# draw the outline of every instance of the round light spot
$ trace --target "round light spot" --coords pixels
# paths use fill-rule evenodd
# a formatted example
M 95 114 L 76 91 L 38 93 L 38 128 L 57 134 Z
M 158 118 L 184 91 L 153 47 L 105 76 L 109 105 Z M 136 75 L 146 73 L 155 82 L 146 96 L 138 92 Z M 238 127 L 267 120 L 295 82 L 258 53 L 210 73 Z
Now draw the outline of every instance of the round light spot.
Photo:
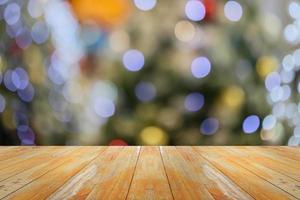
M 300 17 L 300 4 L 297 2 L 294 1 L 290 3 L 288 8 L 290 16 L 295 19 L 299 19 Z
M 111 100 L 107 98 L 96 98 L 94 102 L 94 107 L 96 114 L 98 114 L 100 117 L 107 118 L 111 117 L 115 112 L 115 106 L 112 100 Z
M 14 92 L 17 90 L 17 89 L 13 83 L 12 80 L 12 70 L 8 69 L 10 70 L 8 70 L 5 72 L 3 81 L 6 88 L 11 91 Z
M 33 98 L 35 93 L 34 87 L 29 83 L 25 89 L 19 90 L 18 89 L 18 93 L 17 91 L 18 95 L 21 99 L 22 100 L 25 102 L 29 102 L 32 101 Z
M 269 130 L 274 128 L 276 124 L 277 121 L 275 116 L 271 115 L 269 115 L 265 117 L 263 121 L 262 126 L 264 130 Z
M 26 88 L 29 82 L 29 78 L 27 72 L 22 68 L 19 67 L 12 71 L 11 79 L 12 77 L 12 82 L 15 86 L 17 89 L 21 89 L 21 90 Z
M 241 5 L 238 2 L 234 1 L 230 1 L 226 2 L 226 3 L 224 7 L 224 13 L 227 19 L 229 19 L 231 21 L 235 22 L 240 20 L 243 14 L 243 10 Z
M 249 116 L 244 119 L 243 126 L 243 130 L 246 134 L 250 134 L 255 132 L 259 127 L 260 121 L 259 117 L 255 115 L 251 115 Z
M 211 69 L 211 64 L 207 57 L 199 57 L 195 59 L 194 59 L 191 66 L 191 71 L 194 77 L 199 78 L 203 78 L 207 76 L 210 73 Z
M 233 109 L 234 109 L 239 106 L 244 102 L 245 96 L 243 89 L 237 86 L 233 85 L 229 87 L 225 89 L 225 90 L 222 97 L 223 97 L 222 99 L 225 105 Z
M 109 43 L 112 50 L 116 52 L 120 52 L 126 50 L 128 48 L 129 44 L 129 39 L 130 41 L 128 34 L 124 31 L 116 31 L 111 34 L 110 33 L 109 39 Z
M 279 87 L 281 83 L 281 79 L 280 75 L 276 72 L 274 72 L 270 73 L 266 78 L 265 81 L 265 85 L 268 91 L 272 91 L 274 88 Z
M 219 126 L 219 121 L 217 119 L 213 118 L 208 118 L 204 120 L 201 124 L 200 129 L 202 134 L 205 135 L 212 135 L 218 130 Z
M 40 21 L 36 22 L 33 26 L 31 30 L 31 36 L 34 42 L 38 44 L 42 44 L 43 43 L 48 39 L 49 35 L 49 31 L 48 26 L 43 22 Z
M 188 95 L 187 95 L 184 102 L 184 105 L 186 109 L 187 110 L 191 112 L 195 112 L 199 110 L 203 107 L 204 103 L 204 96 L 202 94 L 198 93 L 192 93 Z
M 179 21 L 175 26 L 175 35 L 178 40 L 185 42 L 187 42 L 193 39 L 195 35 L 196 30 L 193 24 L 187 21 Z
M 112 140 L 109 144 L 109 146 L 127 146 L 128 144 L 123 140 L 119 139 L 116 139 Z
M 167 135 L 163 130 L 159 128 L 154 126 L 150 126 L 143 129 L 140 134 L 140 139 L 142 143 L 142 144 L 147 145 L 163 145 L 167 144 L 168 140 L 168 136 Z
M 140 101 L 147 102 L 152 101 L 156 94 L 156 89 L 154 85 L 152 83 L 148 82 L 139 82 L 135 88 L 135 94 Z
M 37 0 L 29 0 L 28 3 L 27 7 L 28 13 L 29 13 L 31 17 L 36 18 L 40 17 L 43 13 L 43 5 L 45 1 Z
M 206 13 L 205 8 L 205 7 L 201 1 L 197 0 L 189 0 L 186 4 L 185 9 L 185 13 L 188 18 L 189 19 L 193 21 L 202 21 L 200 20 L 204 19 Z
M 17 44 L 20 48 L 25 49 L 30 46 L 32 42 L 31 35 L 29 31 L 25 29 L 23 29 L 21 33 L 18 36 L 17 34 L 16 41 Z
M 21 14 L 20 7 L 17 3 L 11 3 L 7 5 L 4 11 L 4 18 L 7 24 L 12 25 L 16 23 L 19 19 Z
M 2 113 L 5 109 L 6 105 L 6 101 L 4 97 L 0 94 L 0 113 Z
M 31 128 L 26 125 L 19 125 L 17 128 L 17 133 L 22 145 L 33 145 L 35 140 L 35 136 Z
M 143 11 L 148 11 L 154 8 L 157 2 L 157 0 L 134 0 L 134 3 L 137 8 Z
M 298 29 L 296 25 L 292 24 L 290 24 L 286 26 L 284 30 L 284 37 L 286 40 L 287 41 L 291 43 L 295 42 L 298 39 L 299 35 L 300 34 Z
M 282 63 L 283 67 L 286 71 L 288 71 L 292 70 L 295 66 L 295 60 L 293 56 L 291 55 L 286 55 L 283 59 Z
M 144 56 L 140 51 L 133 49 L 132 50 L 128 50 L 123 56 L 123 64 L 127 70 L 132 71 L 139 71 L 144 65 Z

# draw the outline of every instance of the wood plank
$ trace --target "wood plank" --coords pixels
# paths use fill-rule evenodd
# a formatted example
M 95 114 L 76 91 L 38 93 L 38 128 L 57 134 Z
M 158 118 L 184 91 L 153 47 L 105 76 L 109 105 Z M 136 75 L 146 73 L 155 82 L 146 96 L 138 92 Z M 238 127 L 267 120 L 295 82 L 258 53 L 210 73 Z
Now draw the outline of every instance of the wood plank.
M 0 169 L 2 170 L 9 167 L 13 166 L 24 161 L 25 160 L 30 160 L 35 159 L 38 157 L 43 157 L 43 153 L 52 152 L 54 152 L 58 150 L 56 147 L 40 148 L 42 147 L 25 147 L 26 151 L 24 151 L 20 154 L 16 156 L 13 156 L 7 159 L 0 161 Z
M 27 148 L 17 147 L 16 146 L 10 147 L 5 147 L 1 146 L 0 151 L 0 161 L 8 159 L 14 157 L 23 153 L 25 151 L 29 151 L 27 150 L 31 149 L 31 147 Z
M 258 176 L 278 187 L 297 198 L 298 197 L 300 197 L 300 182 L 290 178 L 284 175 L 264 166 L 255 162 L 255 161 L 250 158 L 246 159 L 244 157 L 237 155 L 234 151 L 230 150 L 232 148 L 220 147 L 215 147 L 216 150 L 219 150 L 219 154 L 223 156 L 225 158 L 224 159 L 232 161 L 244 168 L 247 169 Z
M 271 150 L 271 152 L 275 153 L 284 157 L 287 157 L 294 160 L 299 161 L 300 161 L 300 148 L 291 147 L 287 147 L 279 146 L 281 147 L 273 146 L 266 146 L 266 148 Z
M 195 169 L 190 166 L 180 155 L 177 151 L 175 147 L 159 147 L 162 155 L 163 161 L 165 168 L 170 184 L 174 199 L 214 199 L 210 193 L 209 193 L 201 179 L 201 177 L 196 173 Z
M 232 180 L 244 190 L 248 192 L 253 198 L 258 199 L 267 199 L 265 200 L 274 199 L 282 200 L 285 199 L 295 199 L 294 197 L 268 182 L 249 171 L 239 166 L 234 162 L 227 160 L 220 154 L 220 150 L 216 150 L 211 147 L 193 147 L 197 152 L 207 160 L 210 162 L 224 174 Z
M 4 198 L 7 199 L 28 199 L 32 200 L 36 199 L 37 200 L 44 199 L 51 195 L 55 191 L 68 180 L 77 173 L 99 155 L 106 147 L 77 147 L 81 152 L 76 156 L 70 156 L 70 159 L 67 159 L 63 164 L 52 170 L 47 170 L 48 165 L 44 168 L 39 170 L 37 173 L 44 170 L 50 171 L 48 173 L 44 174 L 35 180 L 26 185 L 13 193 Z M 18 175 L 20 179 L 24 176 L 29 178 L 32 176 L 34 176 L 35 172 L 30 171 L 29 174 Z
M 122 151 L 114 161 L 109 164 L 106 169 L 104 175 L 97 183 L 87 198 L 88 199 L 125 199 L 128 193 L 137 162 L 139 155 L 140 151 L 140 147 L 125 147 Z M 109 149 L 114 148 L 113 146 Z
M 178 151 L 182 156 L 187 163 L 194 168 L 201 181 L 205 186 L 212 196 L 216 199 L 235 199 L 239 200 L 246 199 L 253 199 L 249 194 L 244 191 L 232 181 L 223 174 L 216 168 L 211 164 L 204 159 L 193 150 L 192 147 L 177 147 Z
M 241 155 L 248 156 L 248 158 L 250 158 L 254 160 L 258 163 L 274 170 L 298 181 L 300 181 L 300 174 L 298 169 L 296 169 L 288 164 L 289 163 L 283 163 L 269 157 L 264 156 L 261 154 L 257 154 L 257 150 L 253 149 L 248 150 L 243 147 L 236 147 L 233 149 L 231 149 Z
M 264 147 L 252 147 L 247 146 L 238 148 L 246 149 L 248 151 L 250 151 L 251 155 L 255 155 L 260 157 L 262 156 L 274 161 L 274 162 L 278 162 L 286 165 L 290 168 L 300 171 L 300 162 L 294 160 L 289 158 L 286 156 L 282 156 L 278 154 L 274 153 L 274 151 L 272 150 L 270 150 Z M 300 155 L 298 155 L 299 156 L 300 158 Z
M 0 181 L 2 181 L 12 176 L 27 170 L 28 169 L 35 167 L 38 165 L 43 164 L 48 161 L 56 157 L 59 157 L 68 152 L 75 149 L 77 147 L 66 147 L 66 148 L 46 149 L 42 152 L 39 152 L 39 156 L 36 156 L 28 159 L 22 160 L 21 161 L 16 163 L 13 165 L 5 165 L 8 166 L 0 170 Z
M 128 199 L 173 199 L 172 195 L 164 167 L 162 161 L 161 155 L 160 154 L 159 147 L 153 147 L 147 146 L 149 147 L 142 147 L 137 165 L 129 192 Z
M 109 147 L 100 155 L 93 161 L 68 181 L 56 191 L 48 198 L 49 200 L 72 199 L 86 199 L 92 191 L 96 185 L 100 183 L 101 181 L 105 181 L 105 177 L 110 169 L 111 163 L 115 161 L 121 152 L 124 147 Z

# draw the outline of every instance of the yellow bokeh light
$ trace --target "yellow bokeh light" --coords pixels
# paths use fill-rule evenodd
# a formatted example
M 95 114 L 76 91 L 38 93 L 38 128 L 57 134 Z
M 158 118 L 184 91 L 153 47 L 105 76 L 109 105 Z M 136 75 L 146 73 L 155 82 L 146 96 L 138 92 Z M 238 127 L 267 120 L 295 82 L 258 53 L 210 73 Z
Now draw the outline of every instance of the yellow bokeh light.
M 240 87 L 236 86 L 231 86 L 227 88 L 226 88 L 223 94 L 222 99 L 224 104 L 229 107 L 234 108 L 238 107 L 239 106 L 244 102 L 245 96 L 244 92 Z
M 187 42 L 193 39 L 195 35 L 195 28 L 193 24 L 187 21 L 179 21 L 175 26 L 175 35 L 178 40 L 185 42 Z
M 157 127 L 153 126 L 151 126 L 143 129 L 140 134 L 140 139 L 142 144 L 145 145 L 166 145 L 168 141 L 168 137 L 166 133 L 161 129 Z
M 259 58 L 256 65 L 256 70 L 258 74 L 261 78 L 265 78 L 267 75 L 273 71 L 277 70 L 278 64 L 278 62 L 276 58 L 272 56 L 263 56 Z

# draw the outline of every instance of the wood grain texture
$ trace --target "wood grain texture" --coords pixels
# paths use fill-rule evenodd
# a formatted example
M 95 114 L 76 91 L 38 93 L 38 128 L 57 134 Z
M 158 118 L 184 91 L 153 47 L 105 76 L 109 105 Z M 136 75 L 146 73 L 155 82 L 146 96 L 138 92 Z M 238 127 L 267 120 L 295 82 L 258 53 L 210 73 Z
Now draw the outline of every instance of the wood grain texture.
M 49 199 L 53 200 L 70 199 L 171 199 L 261 199 L 300 199 L 300 148 L 294 147 L 217 147 L 158 147 L 152 146 L 136 147 L 20 147 L 0 147 L 0 199 Z

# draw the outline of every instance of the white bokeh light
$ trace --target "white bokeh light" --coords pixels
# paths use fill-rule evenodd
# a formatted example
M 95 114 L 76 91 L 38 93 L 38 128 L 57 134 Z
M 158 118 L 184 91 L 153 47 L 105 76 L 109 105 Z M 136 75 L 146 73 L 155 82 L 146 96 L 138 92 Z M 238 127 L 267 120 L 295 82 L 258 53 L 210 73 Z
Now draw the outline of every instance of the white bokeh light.
M 243 14 L 243 10 L 241 5 L 238 2 L 234 1 L 230 1 L 226 2 L 226 3 L 224 7 L 224 13 L 227 19 L 229 19 L 231 21 L 236 22 L 240 20 Z

